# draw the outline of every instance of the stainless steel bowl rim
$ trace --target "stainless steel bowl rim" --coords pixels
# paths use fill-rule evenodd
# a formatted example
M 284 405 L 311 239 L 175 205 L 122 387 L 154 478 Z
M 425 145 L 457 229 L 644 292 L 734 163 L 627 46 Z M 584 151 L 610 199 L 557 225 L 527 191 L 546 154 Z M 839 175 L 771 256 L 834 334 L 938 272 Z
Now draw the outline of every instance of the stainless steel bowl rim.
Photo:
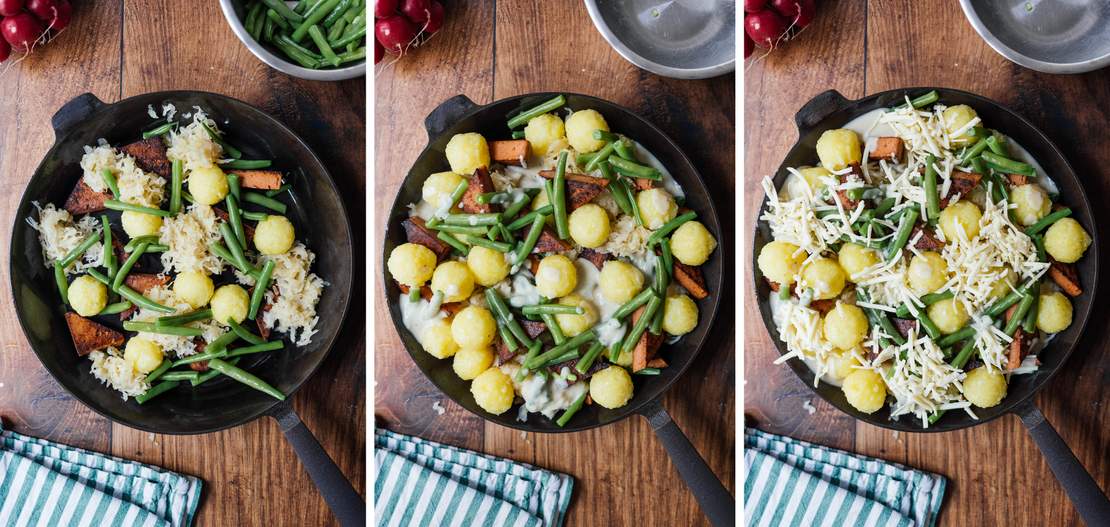
M 980 37 L 995 51 L 1007 59 L 1017 64 L 1040 72 L 1052 74 L 1075 74 L 1084 73 L 1110 66 L 1110 51 L 1101 56 L 1087 60 L 1067 63 L 1057 63 L 1044 61 L 1030 57 L 1010 47 L 989 31 L 975 9 L 972 0 L 960 0 L 960 4 L 966 18 Z

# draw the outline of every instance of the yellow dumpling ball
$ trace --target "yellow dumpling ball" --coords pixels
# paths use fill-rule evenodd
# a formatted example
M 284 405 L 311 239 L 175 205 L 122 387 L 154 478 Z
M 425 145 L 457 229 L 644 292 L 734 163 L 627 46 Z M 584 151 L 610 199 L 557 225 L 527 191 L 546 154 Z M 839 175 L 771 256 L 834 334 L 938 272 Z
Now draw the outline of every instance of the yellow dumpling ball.
M 550 204 L 549 195 L 544 191 L 540 191 L 533 199 L 530 210 L 535 211 Z M 554 226 L 554 214 L 548 214 L 546 220 L 547 225 Z
M 490 155 L 487 140 L 480 134 L 471 132 L 453 135 L 445 148 L 445 153 L 452 172 L 459 174 L 471 174 L 479 168 L 490 166 Z
M 483 307 L 475 305 L 471 305 L 464 308 L 455 315 L 451 325 L 451 335 L 460 348 L 471 348 L 486 347 L 492 342 L 497 330 L 497 325 L 490 311 Z
M 941 288 L 948 280 L 947 264 L 939 253 L 924 250 L 920 255 L 915 255 L 911 260 L 907 272 L 909 286 L 916 293 L 921 295 L 933 292 Z
M 584 247 L 591 248 L 599 247 L 607 242 L 611 231 L 609 215 L 600 205 L 589 203 L 576 208 L 569 216 L 568 221 L 570 235 L 575 242 Z
M 844 243 L 838 254 L 838 262 L 841 267 L 847 274 L 849 279 L 880 262 L 880 258 L 878 252 L 873 249 L 854 243 Z
M 412 243 L 404 243 L 394 248 L 390 253 L 387 263 L 387 267 L 394 280 L 410 287 L 420 287 L 431 277 L 436 267 L 437 259 L 435 253 L 423 245 Z
M 852 164 L 859 164 L 862 159 L 862 148 L 858 134 L 854 131 L 846 129 L 834 129 L 823 132 L 816 144 L 816 152 L 823 167 L 828 170 L 840 170 Z
M 459 348 L 452 335 L 452 327 L 451 322 L 444 318 L 437 318 L 427 322 L 418 337 L 421 346 L 426 352 L 435 357 L 441 359 L 451 357 L 456 354 Z
M 609 131 L 609 127 L 603 116 L 595 110 L 588 109 L 574 112 L 569 116 L 565 123 L 565 132 L 570 146 L 580 153 L 588 153 L 601 149 L 605 144 L 604 140 L 596 139 L 592 136 L 595 130 Z
M 882 376 L 872 370 L 862 369 L 857 369 L 843 379 L 842 388 L 848 402 L 855 408 L 864 413 L 872 413 L 882 408 L 885 403 L 886 395 L 886 386 Z
M 927 314 L 941 332 L 945 334 L 950 334 L 960 330 L 966 325 L 970 317 L 968 312 L 963 302 L 954 298 L 939 301 L 929 306 L 927 310 Z
M 1045 249 L 1055 260 L 1066 263 L 1073 263 L 1079 260 L 1093 241 L 1089 235 L 1077 221 L 1071 218 L 1062 218 L 1054 223 L 1046 232 L 1044 240 Z
M 485 411 L 498 416 L 511 408 L 515 394 L 512 380 L 509 375 L 496 368 L 489 368 L 473 379 L 470 390 L 477 404 Z
M 622 407 L 633 397 L 633 384 L 630 376 L 624 368 L 617 366 L 611 366 L 596 373 L 590 378 L 589 393 L 592 400 L 604 408 L 611 409 Z
M 854 305 L 839 302 L 825 316 L 823 324 L 823 333 L 826 340 L 839 349 L 850 349 L 855 347 L 865 339 L 868 331 L 868 323 L 867 318 L 862 309 Z
M 662 328 L 667 334 L 678 336 L 688 333 L 694 329 L 698 322 L 699 312 L 696 304 L 688 295 L 680 294 L 667 297 L 663 305 L 664 310 Z
M 286 217 L 279 215 L 267 215 L 263 220 L 259 221 L 254 230 L 253 242 L 255 247 L 264 255 L 274 255 L 283 254 L 291 248 L 295 240 L 294 226 Z
M 131 238 L 136 238 L 142 236 L 147 236 L 158 235 L 164 219 L 160 216 L 133 211 L 128 210 L 121 213 L 121 224 L 125 232 Z
M 163 361 L 164 355 L 161 346 L 157 343 L 141 337 L 133 337 L 126 342 L 123 356 L 125 361 L 127 361 L 137 373 L 142 374 L 148 373 L 159 367 Z
M 959 233 L 960 229 L 968 240 L 974 239 L 980 231 L 980 221 L 982 214 L 978 206 L 969 201 L 962 200 L 950 205 L 941 211 L 939 218 L 939 225 L 944 234 L 946 240 L 950 242 L 963 238 Z
M 609 260 L 604 263 L 599 275 L 599 289 L 604 299 L 615 304 L 622 304 L 632 299 L 643 289 L 644 281 L 643 273 L 636 267 L 626 262 L 618 260 Z
M 455 191 L 459 184 L 465 181 L 463 177 L 453 172 L 447 171 L 432 174 L 427 177 L 423 183 L 422 188 L 422 199 L 437 209 L 447 209 L 451 202 L 451 195 Z
M 198 204 L 213 205 L 220 202 L 227 196 L 229 189 L 226 174 L 217 166 L 213 165 L 206 167 L 201 167 L 191 170 L 188 176 L 187 183 L 189 193 Z
M 1047 192 L 1037 184 L 1025 184 L 1013 188 L 1010 192 L 1010 202 L 1016 206 L 1012 210 L 1014 217 L 1021 225 L 1028 226 L 1035 223 L 1050 212 L 1052 204 Z
M 1002 268 L 993 268 L 991 272 L 997 272 L 1001 273 L 1001 277 L 993 282 L 989 293 L 988 298 L 993 300 L 1003 297 L 1011 292 L 1018 279 L 1017 273 L 1008 267 Z
M 836 350 L 830 354 L 826 363 L 827 369 L 825 374 L 834 380 L 842 382 L 846 377 L 855 371 L 860 364 L 852 350 Z
M 541 295 L 551 299 L 567 295 L 573 291 L 577 284 L 577 269 L 572 261 L 564 255 L 554 254 L 541 259 L 535 277 L 536 288 Z
M 967 105 L 957 105 L 946 108 L 942 114 L 942 119 L 945 130 L 950 136 L 951 144 L 958 147 L 971 145 L 978 141 L 978 137 L 974 131 L 974 126 L 967 126 L 971 121 L 977 117 L 976 111 L 971 107 Z
M 213 319 L 226 326 L 229 319 L 233 320 L 237 323 L 241 323 L 248 315 L 250 299 L 246 291 L 238 285 L 228 284 L 216 289 L 210 301 Z
M 804 197 L 817 193 L 826 187 L 825 178 L 833 177 L 830 171 L 823 167 L 802 167 L 796 169 L 797 174 L 791 174 L 787 179 L 783 186 L 779 191 L 781 198 L 786 200 Z
M 769 280 L 778 284 L 788 286 L 794 282 L 794 276 L 798 274 L 808 255 L 797 246 L 790 243 L 776 240 L 765 244 L 761 249 L 757 261 L 757 265 L 761 273 Z
M 466 257 L 466 262 L 477 283 L 482 286 L 489 287 L 494 285 L 506 278 L 510 271 L 510 266 L 503 253 L 496 250 L 481 246 L 473 246 Z
M 177 275 L 173 283 L 172 288 L 175 296 L 182 301 L 186 302 L 192 309 L 198 309 L 208 304 L 214 293 L 214 284 L 212 280 L 208 275 L 201 271 L 186 271 Z
M 1070 300 L 1060 292 L 1053 292 L 1048 294 L 1039 295 L 1036 325 L 1038 329 L 1046 333 L 1057 333 L 1066 329 L 1072 324 L 1073 310 Z
M 676 216 L 678 207 L 670 193 L 661 188 L 654 188 L 640 191 L 636 197 L 637 204 L 640 210 L 640 214 L 646 228 L 653 230 L 658 229 Z
M 984 365 L 968 372 L 962 383 L 964 396 L 972 404 L 981 408 L 987 408 L 995 406 L 1000 403 L 1007 393 L 1007 384 L 1004 375 L 1000 372 L 988 370 Z
M 453 369 L 457 376 L 464 380 L 472 380 L 485 371 L 492 365 L 494 358 L 493 353 L 488 346 L 473 348 L 462 348 L 457 351 L 454 356 L 452 365 Z
M 693 220 L 684 223 L 672 233 L 670 242 L 673 256 L 685 265 L 697 266 L 706 262 L 717 246 L 717 241 L 701 222 Z
M 441 263 L 432 274 L 431 288 L 433 292 L 442 292 L 444 302 L 458 302 L 468 299 L 474 291 L 474 277 L 467 265 L 461 262 L 451 260 Z
M 524 129 L 525 139 L 529 142 L 533 155 L 542 156 L 547 154 L 551 145 L 565 139 L 565 129 L 563 120 L 555 114 L 547 113 L 530 119 Z
M 831 299 L 837 297 L 844 289 L 846 282 L 846 274 L 837 261 L 826 257 L 818 257 L 804 266 L 801 271 L 801 287 L 812 289 L 814 299 Z
M 560 328 L 563 332 L 565 336 L 570 337 L 578 335 L 586 331 L 595 325 L 599 319 L 599 315 L 595 306 L 589 301 L 577 294 L 569 294 L 558 300 L 558 304 L 567 306 L 580 307 L 584 310 L 584 314 L 559 314 L 555 315 L 556 320 Z
M 68 287 L 68 300 L 70 305 L 76 313 L 84 317 L 96 316 L 107 304 L 107 289 L 105 285 L 88 275 L 83 275 L 76 278 Z

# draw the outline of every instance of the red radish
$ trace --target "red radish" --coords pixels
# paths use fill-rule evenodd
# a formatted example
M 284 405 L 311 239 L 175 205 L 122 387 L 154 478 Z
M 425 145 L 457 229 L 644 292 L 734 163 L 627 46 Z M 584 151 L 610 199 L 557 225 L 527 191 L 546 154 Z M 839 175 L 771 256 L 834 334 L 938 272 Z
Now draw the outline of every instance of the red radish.
M 418 26 L 422 26 L 426 23 L 430 16 L 430 0 L 401 0 L 399 11 L 412 22 Z
M 374 11 L 375 18 L 386 18 L 396 14 L 398 6 L 398 0 L 376 0 Z
M 768 0 L 744 0 L 744 11 L 748 13 L 753 13 L 761 11 L 767 4 Z
M 419 30 L 403 16 L 394 15 L 377 20 L 375 24 L 375 32 L 377 40 L 381 43 L 387 52 L 394 54 L 403 54 L 415 39 Z
M 786 21 L 772 10 L 768 9 L 755 13 L 750 13 L 745 18 L 745 30 L 748 36 L 750 36 L 756 45 L 765 48 L 773 48 L 780 38 L 784 36 L 788 26 Z
M 5 17 L 17 15 L 21 12 L 24 6 L 24 0 L 0 0 L 0 15 Z
M 0 38 L 0 62 L 5 61 L 10 55 L 11 47 L 6 40 Z
M 771 0 L 772 7 L 796 28 L 804 28 L 811 22 L 814 17 L 816 9 L 814 0 Z
M 754 44 L 753 42 L 746 32 L 743 33 L 744 47 L 744 57 L 745 59 L 751 56 L 751 55 L 754 50 Z
M 57 0 L 55 16 L 51 20 L 48 28 L 55 31 L 60 31 L 66 28 L 70 22 L 72 13 L 72 8 L 68 0 Z
M 56 4 L 55 0 L 26 0 L 25 9 L 33 14 L 44 22 L 48 22 L 54 18 Z
M 5 17 L 0 23 L 0 33 L 7 42 L 17 51 L 27 53 L 44 33 L 43 25 L 30 13 L 23 12 L 12 16 Z
M 375 38 L 374 43 L 374 62 L 375 64 L 379 63 L 384 56 L 384 49 L 380 43 Z
M 426 37 L 435 34 L 442 27 L 445 17 L 445 10 L 443 5 L 438 1 L 432 0 L 430 4 L 429 13 L 429 17 L 425 24 L 424 23 L 423 31 Z

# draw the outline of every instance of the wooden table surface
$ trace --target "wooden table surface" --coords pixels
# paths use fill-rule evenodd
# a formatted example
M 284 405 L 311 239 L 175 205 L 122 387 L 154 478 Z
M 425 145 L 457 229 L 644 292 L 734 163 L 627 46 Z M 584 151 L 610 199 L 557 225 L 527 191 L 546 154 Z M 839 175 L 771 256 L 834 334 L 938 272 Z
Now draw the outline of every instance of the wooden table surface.
M 975 92 L 1007 104 L 1043 130 L 1068 156 L 1096 205 L 1105 205 L 1110 183 L 1110 138 L 1105 132 L 1110 102 L 1110 69 L 1083 75 L 1057 76 L 1042 74 L 1012 64 L 991 50 L 976 34 L 954 3 L 872 0 L 868 2 L 822 2 L 815 22 L 796 40 L 747 67 L 745 83 L 745 173 L 743 182 L 748 229 L 752 227 L 762 196 L 759 180 L 772 174 L 798 136 L 792 118 L 800 106 L 822 90 L 836 89 L 850 99 L 898 87 L 940 85 Z M 1082 525 L 1080 519 L 1017 417 L 1011 415 L 974 428 L 942 434 L 897 433 L 857 422 L 816 397 L 787 367 L 771 364 L 778 356 L 756 308 L 749 270 L 745 272 L 745 416 L 761 429 L 914 466 L 949 477 L 940 525 Z M 1105 302 L 1097 303 L 1085 336 L 1064 369 L 1036 398 L 1037 405 L 1105 491 L 1110 485 L 1110 390 L 1110 337 Z M 751 233 L 744 232 L 744 263 L 750 262 Z M 1107 225 L 1108 208 L 1095 206 L 1100 225 Z M 802 407 L 809 400 L 818 410 L 811 416 Z
M 449 3 L 446 27 L 427 46 L 376 73 L 376 233 L 384 232 L 384 218 L 405 174 L 427 142 L 423 118 L 444 99 L 463 93 L 481 105 L 505 97 L 533 91 L 571 91 L 603 97 L 633 109 L 667 132 L 691 157 L 718 200 L 716 206 L 723 215 L 732 210 L 734 159 L 734 81 L 732 75 L 707 81 L 682 81 L 662 78 L 635 68 L 612 51 L 593 27 L 582 2 L 575 1 L 488 0 Z M 375 412 L 378 426 L 525 462 L 573 475 L 576 483 L 567 525 L 703 525 L 707 523 L 646 421 L 634 417 L 601 429 L 571 434 L 546 435 L 520 432 L 488 423 L 450 401 L 416 368 L 397 336 L 378 282 L 375 298 Z M 717 318 L 715 335 L 688 372 L 663 399 L 664 406 L 730 490 L 733 482 L 734 396 L 734 338 L 732 309 L 722 309 Z M 720 245 L 726 252 L 726 268 L 732 262 L 730 233 L 725 233 Z M 713 293 L 733 298 L 730 276 L 726 273 L 727 289 Z M 438 416 L 432 406 L 440 402 L 447 412 Z M 381 247 L 376 246 L 373 258 L 381 263 Z M 731 217 L 723 216 L 722 225 L 730 225 Z
M 353 226 L 364 225 L 365 159 L 365 79 L 338 83 L 316 83 L 291 78 L 262 64 L 235 38 L 215 3 L 138 0 L 106 0 L 74 3 L 73 23 L 59 38 L 0 75 L 0 176 L 7 190 L 0 199 L 0 217 L 6 227 L 21 219 L 13 216 L 24 187 L 55 138 L 49 120 L 61 104 L 86 91 L 108 102 L 151 91 L 185 89 L 212 91 L 236 97 L 269 112 L 297 132 L 320 155 L 345 194 Z M 0 266 L 0 346 L 0 411 L 5 427 L 23 433 L 157 465 L 203 478 L 205 484 L 196 525 L 327 525 L 336 523 L 274 421 L 264 418 L 225 432 L 196 436 L 154 435 L 111 423 L 69 396 L 39 363 L 22 334 L 12 307 L 7 264 Z M 365 476 L 365 344 L 363 285 L 359 276 L 346 329 L 324 365 L 293 399 L 296 411 L 357 489 L 363 489 Z M 356 256 L 364 253 L 363 229 L 356 228 Z M 10 228 L 4 227 L 0 247 L 9 247 Z

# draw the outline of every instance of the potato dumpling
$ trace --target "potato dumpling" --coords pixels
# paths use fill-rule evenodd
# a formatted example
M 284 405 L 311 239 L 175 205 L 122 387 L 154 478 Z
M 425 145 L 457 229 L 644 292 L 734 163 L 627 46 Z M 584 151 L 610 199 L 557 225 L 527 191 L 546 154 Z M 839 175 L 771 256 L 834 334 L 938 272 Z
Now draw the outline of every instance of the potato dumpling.
M 83 275 L 76 278 L 68 287 L 68 298 L 70 305 L 76 313 L 84 317 L 91 317 L 102 311 L 107 304 L 107 289 L 105 285 L 88 275 Z
M 1072 323 L 1073 309 L 1070 300 L 1060 292 L 1054 292 L 1047 294 L 1039 295 L 1036 325 L 1038 329 L 1046 333 L 1056 333 L 1065 330 Z
M 549 197 L 546 191 L 540 191 L 533 199 L 530 210 L 535 211 L 550 204 Z M 554 226 L 554 214 L 547 214 L 546 223 L 549 226 Z
M 823 132 L 816 144 L 816 152 L 823 167 L 828 170 L 840 170 L 852 164 L 859 164 L 862 159 L 862 147 L 858 134 L 854 131 L 846 129 L 834 129 Z
M 969 201 L 962 200 L 948 206 L 942 210 L 939 216 L 939 227 L 943 232 L 946 240 L 951 242 L 960 238 L 957 231 L 962 230 L 968 240 L 974 239 L 980 231 L 980 221 L 982 214 L 978 206 Z
M 565 138 L 565 129 L 563 120 L 555 114 L 548 113 L 533 118 L 528 122 L 524 130 L 525 138 L 529 143 L 533 154 L 537 156 L 547 155 L 549 147 Z
M 643 273 L 636 267 L 626 262 L 618 260 L 609 260 L 604 263 L 599 275 L 598 281 L 601 294 L 608 301 L 615 304 L 622 304 L 632 299 L 643 289 L 644 281 Z
M 461 348 L 455 353 L 452 366 L 455 373 L 463 380 L 472 380 L 485 371 L 492 365 L 495 356 L 489 347 L 484 346 L 475 348 Z
M 556 298 L 567 295 L 573 291 L 577 284 L 577 269 L 570 259 L 563 255 L 555 254 L 546 257 L 541 260 L 535 276 L 536 288 L 541 295 L 548 298 Z
M 1037 184 L 1025 184 L 1013 188 L 1010 192 L 1010 202 L 1016 206 L 1012 210 L 1014 217 L 1021 225 L 1028 226 L 1035 223 L 1050 212 L 1052 204 L 1047 192 Z
M 943 125 L 950 138 L 951 144 L 958 147 L 971 145 L 978 141 L 979 137 L 974 132 L 974 126 L 968 128 L 966 125 L 978 116 L 976 112 L 972 107 L 966 105 L 957 105 L 946 108 L 942 114 Z M 962 132 L 958 136 L 954 135 L 958 132 Z
M 132 367 L 138 374 L 147 374 L 160 366 L 164 358 L 164 354 L 160 345 L 147 339 L 140 337 L 133 337 L 126 342 L 123 357 Z
M 848 402 L 859 411 L 870 414 L 882 408 L 885 403 L 886 395 L 886 385 L 882 377 L 874 371 L 865 369 L 856 369 L 844 378 L 842 382 L 842 389 Z
M 436 267 L 437 259 L 435 253 L 423 245 L 412 243 L 405 243 L 394 248 L 390 253 L 387 263 L 387 267 L 394 280 L 410 287 L 420 287 L 431 277 Z
M 458 350 L 459 347 L 452 335 L 452 323 L 445 318 L 438 318 L 428 321 L 418 336 L 418 340 L 425 351 L 434 357 L 442 359 L 454 356 Z
M 823 332 L 825 339 L 839 349 L 850 349 L 855 347 L 865 339 L 868 331 L 868 323 L 867 318 L 862 309 L 854 305 L 838 302 L 825 316 L 823 326 Z
M 757 261 L 758 268 L 765 278 L 778 284 L 788 286 L 794 282 L 794 277 L 799 271 L 807 256 L 806 251 L 801 251 L 799 247 L 790 243 L 776 240 L 765 244 L 761 249 Z
M 658 229 L 677 215 L 677 205 L 670 193 L 661 188 L 654 188 L 638 192 L 636 199 L 645 228 L 653 230 Z
M 449 206 L 451 199 L 451 195 L 460 183 L 464 181 L 463 177 L 453 172 L 446 171 L 432 174 L 427 177 L 422 186 L 422 199 L 437 209 L 445 209 Z
M 841 267 L 847 274 L 849 279 L 880 262 L 880 258 L 878 252 L 873 249 L 854 243 L 844 243 L 838 254 L 838 262 Z
M 692 220 L 684 223 L 672 234 L 670 242 L 673 256 L 685 265 L 697 266 L 706 262 L 717 246 L 717 241 L 701 222 Z
M 214 284 L 211 278 L 203 272 L 199 271 L 186 271 L 177 275 L 173 282 L 172 289 L 176 297 L 180 300 L 186 302 L 192 309 L 198 309 L 208 304 L 214 293 Z
M 801 274 L 801 287 L 813 289 L 813 299 L 831 299 L 836 297 L 843 291 L 846 281 L 846 274 L 837 261 L 826 257 L 818 257 L 802 267 Z
M 508 276 L 510 270 L 510 266 L 503 253 L 496 250 L 481 246 L 475 246 L 470 249 L 465 262 L 479 285 L 487 287 L 493 286 Z
M 163 223 L 162 217 L 160 216 L 133 211 L 128 210 L 121 213 L 121 222 L 124 232 L 131 238 L 136 238 L 142 236 L 158 235 Z
M 196 202 L 205 205 L 213 205 L 223 200 L 227 196 L 229 189 L 226 174 L 217 166 L 213 165 L 190 170 L 187 181 L 188 190 Z
M 1017 273 L 1008 267 L 1002 268 L 993 268 L 991 272 L 1002 272 L 1000 279 L 993 281 L 988 298 L 992 300 L 1000 298 L 1011 292 L 1018 279 Z
M 969 402 L 977 407 L 984 408 L 992 407 L 1000 403 L 1007 393 L 1007 384 L 1004 375 L 1000 372 L 993 372 L 982 366 L 968 372 L 962 383 L 964 395 Z
M 567 139 L 572 148 L 581 153 L 589 153 L 600 149 L 605 145 L 605 141 L 598 139 L 594 139 L 593 134 L 595 130 L 609 131 L 609 127 L 603 116 L 595 110 L 588 109 L 574 112 L 567 119 L 565 125 L 565 131 Z
M 908 284 L 913 291 L 919 295 L 930 293 L 935 291 L 942 287 L 948 280 L 947 265 L 942 256 L 936 252 L 924 251 L 919 255 L 915 255 L 911 260 L 907 272 Z
M 479 168 L 490 166 L 490 156 L 487 141 L 483 136 L 477 133 L 472 132 L 453 135 L 445 148 L 445 153 L 452 172 L 459 174 L 471 174 Z
M 451 335 L 460 348 L 475 348 L 489 346 L 497 332 L 497 327 L 494 317 L 486 308 L 475 305 L 471 305 L 464 308 L 455 315 L 451 325 Z
M 229 284 L 217 288 L 210 300 L 213 319 L 222 324 L 226 325 L 229 318 L 240 324 L 248 315 L 250 299 L 248 294 L 241 286 L 234 284 Z
M 269 255 L 283 254 L 291 248 L 295 239 L 294 225 L 285 217 L 280 215 L 267 215 L 264 219 L 258 222 L 254 231 L 253 242 L 255 246 L 262 254 Z
M 929 306 L 927 310 L 927 314 L 941 332 L 945 334 L 950 334 L 960 330 L 966 325 L 970 317 L 968 312 L 962 301 L 954 298 L 939 301 Z
M 662 328 L 667 334 L 678 336 L 688 333 L 694 329 L 698 322 L 699 312 L 696 304 L 688 295 L 680 294 L 667 297 L 663 306 L 664 310 Z
M 833 177 L 831 173 L 826 167 L 805 167 L 796 169 L 799 174 L 812 192 L 817 192 L 826 187 L 825 178 Z
M 1066 263 L 1074 263 L 1081 258 L 1092 242 L 1091 238 L 1078 221 L 1071 218 L 1062 218 L 1054 223 L 1047 231 L 1044 239 L 1045 249 L 1055 260 Z
M 573 211 L 569 216 L 568 220 L 569 232 L 573 240 L 581 246 L 591 248 L 599 247 L 607 242 L 611 231 L 609 215 L 600 205 L 589 203 L 581 206 Z
M 558 304 L 562 305 L 580 307 L 585 311 L 582 315 L 570 314 L 558 314 L 554 317 L 565 336 L 570 337 L 578 335 L 586 331 L 595 325 L 599 319 L 599 315 L 595 306 L 590 302 L 579 295 L 571 293 L 558 300 Z
M 474 291 L 474 277 L 467 265 L 461 262 L 451 260 L 442 263 L 434 270 L 431 281 L 431 288 L 433 292 L 438 291 L 443 293 L 443 302 L 457 302 L 467 300 Z
M 856 371 L 860 363 L 851 350 L 835 350 L 830 354 L 826 363 L 827 366 L 826 375 L 837 381 L 843 381 L 847 376 Z
M 624 406 L 633 396 L 633 384 L 630 376 L 624 368 L 617 366 L 611 366 L 594 374 L 590 379 L 589 394 L 594 402 L 607 409 L 614 409 Z
M 498 416 L 511 408 L 515 394 L 512 379 L 498 368 L 489 368 L 473 379 L 470 390 L 477 404 L 485 411 Z

